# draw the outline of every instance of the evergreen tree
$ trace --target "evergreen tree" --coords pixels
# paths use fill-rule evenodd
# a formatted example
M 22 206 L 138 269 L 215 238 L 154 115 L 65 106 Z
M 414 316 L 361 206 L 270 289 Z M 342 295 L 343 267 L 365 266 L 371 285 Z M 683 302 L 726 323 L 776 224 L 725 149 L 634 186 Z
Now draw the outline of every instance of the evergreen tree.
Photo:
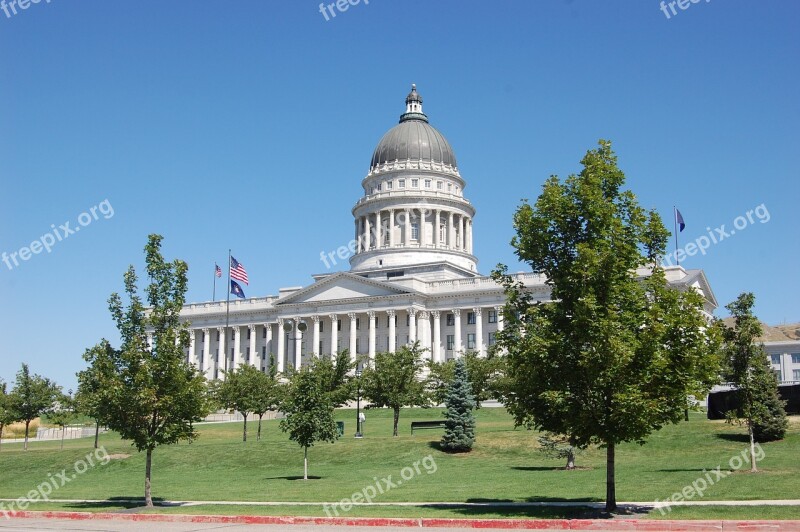
M 445 402 L 446 407 L 445 416 L 445 432 L 441 441 L 442 449 L 449 452 L 467 452 L 471 450 L 475 440 L 475 420 L 472 412 L 475 405 L 464 359 L 458 359 L 455 363 L 453 379 L 449 385 Z
M 576 468 L 575 463 L 575 456 L 581 450 L 570 442 L 568 437 L 549 432 L 537 438 L 540 446 L 539 451 L 547 457 L 557 459 L 566 459 L 567 462 L 565 468 L 567 470 L 573 470 Z

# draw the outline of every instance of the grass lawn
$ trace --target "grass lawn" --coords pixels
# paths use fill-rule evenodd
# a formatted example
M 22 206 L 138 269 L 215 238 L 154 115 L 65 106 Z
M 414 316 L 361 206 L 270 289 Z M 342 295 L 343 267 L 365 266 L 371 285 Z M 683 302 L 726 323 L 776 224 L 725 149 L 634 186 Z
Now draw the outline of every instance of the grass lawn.
M 255 442 L 255 423 L 249 423 L 251 441 L 241 442 L 241 423 L 201 425 L 198 441 L 156 449 L 154 454 L 153 495 L 165 500 L 322 502 L 342 500 L 390 476 L 397 486 L 375 497 L 375 502 L 602 501 L 605 493 L 605 450 L 590 449 L 578 455 L 576 471 L 562 471 L 563 462 L 546 459 L 536 452 L 536 433 L 515 427 L 503 408 L 478 410 L 478 440 L 472 453 L 448 456 L 435 448 L 442 431 L 429 430 L 410 435 L 410 420 L 441 419 L 441 409 L 403 410 L 400 422 L 401 437 L 391 438 L 391 411 L 368 410 L 364 440 L 353 439 L 355 410 L 339 410 L 336 417 L 346 423 L 345 437 L 333 444 L 319 444 L 309 451 L 309 472 L 313 480 L 302 481 L 302 449 L 280 432 L 276 421 L 265 422 L 263 441 Z M 617 451 L 617 496 L 619 501 L 661 501 L 721 465 L 723 472 L 730 469 L 730 460 L 748 447 L 743 429 L 706 419 L 704 413 L 692 413 L 689 422 L 667 427 L 651 436 L 646 445 L 624 444 Z M 794 418 L 786 440 L 763 445 L 764 457 L 759 463 L 760 473 L 750 474 L 748 465 L 708 487 L 702 500 L 800 498 L 800 419 Z M 74 464 L 92 452 L 92 439 L 66 441 L 64 452 L 58 450 L 60 442 L 34 442 L 26 454 L 19 444 L 4 444 L 0 450 L 0 498 L 20 498 L 66 468 L 68 477 L 75 473 Z M 104 434 L 100 441 L 109 454 L 130 455 L 89 469 L 50 494 L 53 499 L 137 499 L 143 496 L 144 457 L 114 434 Z M 573 509 L 457 509 L 386 507 L 353 508 L 347 515 L 413 516 L 560 517 L 575 515 Z M 651 512 L 652 518 L 800 518 L 800 507 L 764 508 L 674 508 L 667 517 Z M 245 507 L 208 506 L 158 510 L 174 512 L 325 515 L 320 506 Z M 102 511 L 108 508 L 70 503 L 70 509 Z M 30 509 L 65 508 L 64 504 L 33 504 Z

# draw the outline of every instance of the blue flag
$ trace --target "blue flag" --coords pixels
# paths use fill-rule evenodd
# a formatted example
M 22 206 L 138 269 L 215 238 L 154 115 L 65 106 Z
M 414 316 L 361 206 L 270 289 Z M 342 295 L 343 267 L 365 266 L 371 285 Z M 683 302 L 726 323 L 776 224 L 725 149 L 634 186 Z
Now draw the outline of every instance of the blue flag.
M 231 288 L 230 293 L 240 298 L 245 298 L 245 295 L 240 285 L 234 281 L 232 279 L 231 282 Z
M 676 213 L 676 220 L 679 227 L 679 232 L 683 231 L 686 225 L 682 216 L 682 215 L 679 210 L 675 209 Z

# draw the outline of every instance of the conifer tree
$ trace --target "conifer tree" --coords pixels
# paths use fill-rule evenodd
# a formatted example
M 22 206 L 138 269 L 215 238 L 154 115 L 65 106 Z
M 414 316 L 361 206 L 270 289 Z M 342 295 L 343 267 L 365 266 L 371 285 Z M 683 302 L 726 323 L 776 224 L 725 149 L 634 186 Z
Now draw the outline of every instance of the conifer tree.
M 453 381 L 449 385 L 445 402 L 446 407 L 445 416 L 445 432 L 441 441 L 442 449 L 449 452 L 470 452 L 475 441 L 475 420 L 472 412 L 476 404 L 471 393 L 471 385 L 469 381 L 465 363 L 463 359 L 458 359 L 455 364 Z

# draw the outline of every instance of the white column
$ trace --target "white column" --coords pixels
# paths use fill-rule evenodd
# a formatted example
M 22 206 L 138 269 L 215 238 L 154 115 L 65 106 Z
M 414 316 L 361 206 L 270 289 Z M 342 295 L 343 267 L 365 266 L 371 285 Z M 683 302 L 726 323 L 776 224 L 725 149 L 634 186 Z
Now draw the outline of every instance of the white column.
M 424 247 L 426 242 L 425 223 L 425 215 L 426 211 L 423 207 L 419 209 L 420 214 L 419 221 L 419 243 L 420 247 Z
M 430 314 L 426 311 L 421 311 L 417 322 L 418 330 L 418 334 L 417 336 L 420 341 L 421 348 L 430 350 L 431 345 L 430 330 Z M 429 354 L 425 356 L 430 356 Z
M 455 240 L 454 221 L 453 216 L 454 216 L 453 212 L 448 212 L 447 242 L 447 246 L 450 250 L 455 248 L 454 242 Z
M 389 233 L 389 245 L 392 249 L 395 245 L 394 225 L 395 225 L 394 209 L 390 209 L 389 213 L 389 225 L 388 229 Z
M 464 251 L 466 246 L 466 226 L 465 217 L 462 215 L 460 215 L 460 239 L 459 246 L 462 251 Z
M 354 220 L 355 224 L 355 233 L 356 249 L 356 253 L 359 253 L 361 251 L 360 244 L 360 218 L 357 218 Z
M 234 326 L 234 356 L 232 364 L 233 364 L 232 370 L 236 370 L 242 363 L 243 357 L 242 358 L 241 337 L 241 326 Z
M 153 337 L 153 333 L 147 332 L 146 335 L 146 340 L 148 348 L 148 350 L 152 350 L 154 341 Z
M 286 360 L 285 351 L 285 342 L 284 319 L 282 318 L 278 318 L 277 339 L 278 343 L 277 350 L 277 372 L 282 374 L 285 373 L 285 364 Z
M 387 311 L 389 323 L 389 330 L 388 351 L 393 354 L 396 350 L 396 313 L 394 309 Z
M 320 318 L 317 314 L 312 316 L 313 326 L 313 332 L 312 339 L 313 343 L 312 347 L 312 351 L 314 358 L 319 358 L 320 354 L 319 344 L 320 330 Z
M 376 223 L 375 227 L 376 239 L 376 249 L 380 249 L 383 245 L 382 238 L 382 231 L 381 212 L 377 210 L 376 215 Z
M 203 346 L 200 358 L 200 370 L 208 380 L 212 379 L 213 374 L 209 371 L 211 367 L 210 342 L 210 329 L 205 328 L 202 329 L 203 335 Z
M 440 240 L 440 210 L 436 208 L 435 213 L 433 239 L 434 247 L 439 248 L 441 243 Z
M 222 371 L 231 369 L 227 367 L 228 358 L 226 349 L 227 331 L 224 327 L 217 328 L 220 339 L 218 344 L 217 371 L 220 380 L 224 380 L 225 377 Z
M 412 344 L 416 341 L 416 310 L 412 308 L 408 308 L 409 320 L 409 343 Z
M 468 243 L 467 252 L 471 254 L 473 253 L 473 222 L 471 217 L 468 221 Z
M 472 310 L 475 314 L 476 324 L 475 331 L 476 339 L 475 350 L 480 358 L 485 356 L 483 345 L 483 340 L 482 313 L 482 309 L 479 307 L 477 307 Z
M 186 331 L 189 333 L 189 347 L 188 362 L 193 365 L 199 369 L 199 363 L 197 359 L 195 345 L 195 335 L 196 331 L 190 328 Z
M 259 356 L 256 349 L 258 327 L 254 324 L 250 324 L 248 327 L 250 338 L 249 346 L 250 350 L 250 358 L 248 362 L 252 367 L 260 368 L 260 364 L 257 363 Z
M 368 251 L 371 249 L 371 231 L 370 226 L 369 215 L 366 215 L 364 219 L 365 220 L 364 233 L 365 250 Z
M 295 354 L 294 366 L 296 371 L 300 370 L 302 366 L 302 344 L 303 334 L 299 327 L 300 321 L 301 321 L 299 317 L 295 317 L 294 320 Z
M 502 311 L 503 307 L 499 306 L 495 306 L 494 309 L 496 311 L 497 321 L 497 331 L 503 331 L 504 327 L 504 319 L 502 313 Z
M 405 218 L 404 243 L 404 247 L 409 247 L 411 240 L 411 223 L 410 210 L 406 208 L 405 213 Z
M 373 311 L 368 311 L 369 325 L 369 354 L 370 360 L 374 360 L 376 352 L 376 313 Z
M 350 318 L 350 328 L 349 349 L 350 353 L 351 361 L 355 361 L 357 357 L 356 342 L 357 344 L 357 332 L 356 327 L 357 313 L 348 313 L 348 317 Z
M 335 314 L 330 314 L 329 318 L 331 322 L 331 338 L 330 351 L 331 359 L 335 361 L 338 350 L 338 316 Z
M 433 339 L 432 354 L 434 362 L 442 362 L 441 345 L 441 328 L 440 311 L 432 311 L 433 321 Z
M 265 323 L 263 325 L 266 331 L 265 344 L 267 359 L 264 363 L 265 367 L 271 367 L 268 365 L 272 363 L 272 358 L 270 355 L 274 355 L 273 335 L 272 331 L 271 324 Z
M 459 359 L 461 355 L 462 346 L 461 331 L 461 309 L 453 309 L 452 312 L 454 315 L 454 326 L 455 324 L 454 333 L 454 356 Z

